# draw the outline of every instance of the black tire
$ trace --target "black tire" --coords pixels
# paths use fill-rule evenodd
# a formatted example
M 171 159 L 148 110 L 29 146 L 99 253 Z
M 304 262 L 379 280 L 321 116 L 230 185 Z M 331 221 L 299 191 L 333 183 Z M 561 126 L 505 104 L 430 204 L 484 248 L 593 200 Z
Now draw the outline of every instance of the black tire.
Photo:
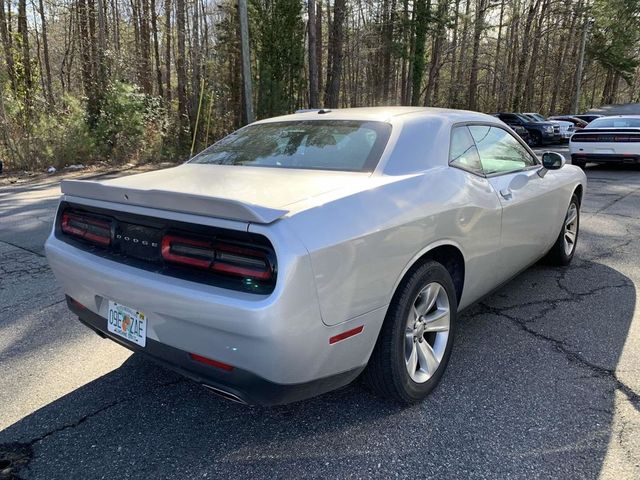
M 579 235 L 580 217 L 580 203 L 578 198 L 574 193 L 567 209 L 567 215 L 566 215 L 562 225 L 561 230 L 556 241 L 546 256 L 548 262 L 554 265 L 565 266 L 569 265 L 572 260 L 576 250 Z M 568 215 L 571 209 L 574 205 L 576 214 L 575 229 L 575 237 L 571 251 L 568 254 L 565 246 L 565 235 L 567 231 L 567 223 Z
M 437 386 L 446 368 L 451 354 L 455 332 L 457 305 L 455 289 L 450 274 L 439 262 L 427 261 L 407 274 L 399 286 L 391 302 L 377 341 L 363 377 L 365 382 L 377 395 L 409 404 L 421 401 Z M 444 353 L 437 368 L 430 378 L 423 383 L 417 383 L 410 376 L 405 363 L 405 331 L 409 313 L 417 296 L 428 283 L 437 283 L 444 288 L 449 303 L 450 321 L 448 336 L 444 349 Z
M 586 161 L 582 160 L 573 160 L 572 158 L 571 164 L 576 166 L 584 170 L 586 167 Z
M 532 142 L 534 146 L 543 146 L 543 143 L 542 136 L 539 132 L 535 131 L 533 131 L 532 133 L 531 131 L 531 136 Z

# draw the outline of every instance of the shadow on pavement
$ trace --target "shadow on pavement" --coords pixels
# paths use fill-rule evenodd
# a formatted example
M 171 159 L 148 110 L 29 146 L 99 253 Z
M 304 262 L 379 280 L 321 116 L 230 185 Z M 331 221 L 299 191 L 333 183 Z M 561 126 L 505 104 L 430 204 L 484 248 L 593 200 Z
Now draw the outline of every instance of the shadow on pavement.
M 122 366 L 38 410 L 0 432 L 0 463 L 11 456 L 15 475 L 26 478 L 248 478 L 375 477 L 513 477 L 598 478 L 611 441 L 615 393 L 621 389 L 614 372 L 625 342 L 636 305 L 635 288 L 630 279 L 601 263 L 581 261 L 564 270 L 537 265 L 461 316 L 452 361 L 440 387 L 423 403 L 408 408 L 373 397 L 359 383 L 305 402 L 269 409 L 239 405 L 219 399 L 201 387 L 134 354 Z M 72 375 L 75 365 L 59 365 Z

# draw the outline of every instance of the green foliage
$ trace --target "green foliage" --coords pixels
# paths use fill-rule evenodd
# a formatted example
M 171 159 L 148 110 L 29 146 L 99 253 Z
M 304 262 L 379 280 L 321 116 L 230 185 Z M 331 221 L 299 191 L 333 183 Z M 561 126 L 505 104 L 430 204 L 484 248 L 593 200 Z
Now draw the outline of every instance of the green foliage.
M 40 168 L 46 168 L 49 164 L 59 168 L 72 164 L 85 164 L 90 163 L 96 159 L 96 143 L 85 121 L 85 112 L 84 107 L 78 99 L 68 96 L 63 101 L 63 108 L 54 115 L 41 115 L 34 128 L 33 139 L 32 158 L 36 158 L 36 165 Z
M 166 129 L 166 112 L 159 99 L 147 96 L 139 91 L 138 87 L 122 82 L 115 82 L 107 88 L 100 113 L 92 133 L 96 143 L 97 153 L 105 159 L 119 163 L 134 160 L 148 160 L 159 154 L 161 149 L 163 133 Z
M 640 0 L 596 0 L 591 8 L 594 22 L 591 33 L 592 38 L 589 44 L 588 54 L 599 62 L 605 68 L 619 74 L 629 82 L 637 67 L 640 63 L 637 58 L 637 46 L 640 41 Z
M 254 44 L 257 59 L 259 95 L 257 109 L 258 117 L 267 117 L 289 112 L 295 109 L 294 99 L 301 85 L 304 66 L 304 23 L 302 17 L 302 2 L 298 0 L 250 0 L 250 16 L 253 20 Z
M 107 88 L 100 113 L 93 128 L 88 120 L 87 105 L 75 97 L 69 96 L 63 97 L 54 111 L 32 111 L 30 124 L 25 125 L 23 121 L 24 102 L 5 91 L 4 114 L 4 132 L 4 138 L 0 138 L 0 158 L 6 161 L 8 168 L 41 170 L 49 166 L 60 168 L 72 164 L 87 164 L 101 160 L 117 163 L 149 161 L 163 159 L 167 153 L 177 153 L 163 144 L 169 130 L 167 113 L 160 99 L 141 94 L 136 86 L 121 82 L 116 82 Z

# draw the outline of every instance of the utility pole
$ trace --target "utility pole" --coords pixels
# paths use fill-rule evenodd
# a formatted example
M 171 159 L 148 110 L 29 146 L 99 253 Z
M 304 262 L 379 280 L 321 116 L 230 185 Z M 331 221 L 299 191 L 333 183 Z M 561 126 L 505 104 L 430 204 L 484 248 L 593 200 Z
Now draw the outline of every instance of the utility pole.
M 242 65 L 243 82 L 244 104 L 244 119 L 247 124 L 254 121 L 252 85 L 250 58 L 249 36 L 248 25 L 247 0 L 238 0 L 240 27 L 241 43 Z
M 579 114 L 579 104 L 581 92 L 581 87 L 583 72 L 586 43 L 588 31 L 593 22 L 587 16 L 584 23 L 578 57 L 579 58 L 575 77 L 575 95 L 572 104 L 572 114 Z

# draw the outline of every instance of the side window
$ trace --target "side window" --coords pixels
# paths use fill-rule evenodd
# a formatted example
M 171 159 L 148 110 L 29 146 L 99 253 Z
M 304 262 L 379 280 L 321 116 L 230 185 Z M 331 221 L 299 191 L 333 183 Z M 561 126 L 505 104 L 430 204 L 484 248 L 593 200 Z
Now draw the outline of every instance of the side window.
M 482 167 L 476 146 L 467 126 L 459 126 L 452 129 L 450 146 L 449 161 L 450 165 L 478 174 L 483 174 Z
M 477 126 L 470 126 L 469 129 L 477 147 L 481 164 L 485 174 L 489 175 L 497 173 L 502 173 L 513 172 L 537 165 L 537 161 L 526 149 L 526 148 L 507 131 L 497 127 L 476 125 Z

